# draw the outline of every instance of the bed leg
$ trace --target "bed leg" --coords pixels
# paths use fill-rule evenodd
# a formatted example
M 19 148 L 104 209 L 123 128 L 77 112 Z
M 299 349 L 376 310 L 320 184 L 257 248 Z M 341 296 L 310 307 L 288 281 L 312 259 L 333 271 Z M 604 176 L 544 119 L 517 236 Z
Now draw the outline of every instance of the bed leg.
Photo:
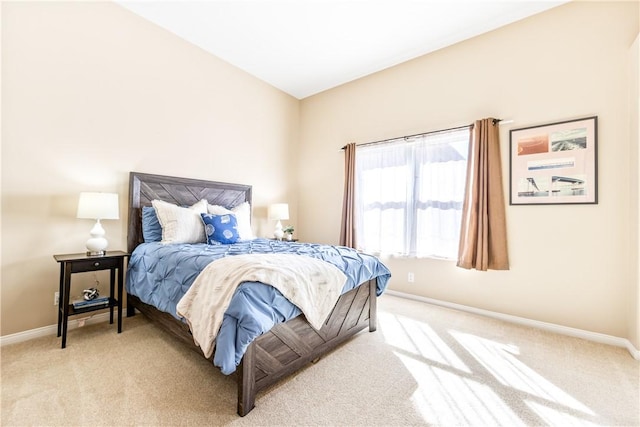
M 369 280 L 369 331 L 373 332 L 377 330 L 377 296 L 376 289 L 377 291 L 376 283 L 376 279 Z
M 238 368 L 238 394 L 237 411 L 238 415 L 243 416 L 247 414 L 254 408 L 255 404 L 256 391 L 255 386 L 255 358 L 254 345 L 252 342 L 248 347 Z
M 135 309 L 133 304 L 130 300 L 128 292 L 127 294 L 127 302 L 126 313 L 126 317 L 133 317 L 135 314 Z

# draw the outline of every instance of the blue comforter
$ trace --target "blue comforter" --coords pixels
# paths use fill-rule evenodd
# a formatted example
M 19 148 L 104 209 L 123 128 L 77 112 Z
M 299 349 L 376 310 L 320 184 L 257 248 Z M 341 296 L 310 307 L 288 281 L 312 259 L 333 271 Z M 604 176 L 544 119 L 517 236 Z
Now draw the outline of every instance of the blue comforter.
M 283 242 L 265 239 L 256 239 L 228 245 L 190 244 L 166 245 L 158 243 L 143 243 L 133 251 L 129 262 L 126 283 L 127 292 L 138 297 L 142 301 L 183 320 L 176 314 L 176 305 L 191 285 L 202 269 L 211 262 L 221 257 L 252 253 L 293 253 L 321 259 L 338 267 L 347 277 L 343 293 L 370 279 L 377 278 L 377 295 L 383 292 L 391 275 L 389 270 L 377 258 L 346 247 L 292 242 Z M 274 288 L 258 282 L 244 282 L 238 288 L 226 312 L 217 338 L 213 362 L 225 375 L 235 371 L 247 347 L 255 338 L 271 329 L 277 323 L 284 322 L 299 315 L 301 311 Z

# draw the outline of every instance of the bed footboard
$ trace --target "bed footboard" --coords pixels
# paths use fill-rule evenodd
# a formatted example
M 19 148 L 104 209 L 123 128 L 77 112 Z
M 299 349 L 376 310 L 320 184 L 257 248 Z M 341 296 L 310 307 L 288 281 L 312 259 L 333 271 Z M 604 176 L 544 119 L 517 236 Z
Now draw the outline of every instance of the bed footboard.
M 376 280 L 373 279 L 342 295 L 321 329 L 316 331 L 305 319 L 303 315 L 277 325 L 254 341 L 248 348 L 238 369 L 238 414 L 243 417 L 254 408 L 257 393 L 296 371 L 334 349 L 356 333 L 368 327 L 370 331 L 376 331 Z

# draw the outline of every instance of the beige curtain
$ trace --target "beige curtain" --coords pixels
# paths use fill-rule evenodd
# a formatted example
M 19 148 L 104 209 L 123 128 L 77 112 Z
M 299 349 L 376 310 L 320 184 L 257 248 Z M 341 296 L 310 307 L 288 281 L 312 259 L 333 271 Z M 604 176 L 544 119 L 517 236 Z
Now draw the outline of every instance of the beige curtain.
M 355 248 L 355 225 L 354 221 L 355 201 L 355 159 L 356 143 L 351 143 L 344 146 L 345 158 L 345 178 L 343 202 L 342 221 L 340 237 L 340 245 Z
M 475 121 L 471 135 L 468 160 L 466 188 L 462 216 L 461 232 L 457 266 L 464 268 L 485 271 L 489 269 L 500 270 L 509 270 L 507 247 L 505 207 L 502 181 L 501 162 L 499 140 L 498 121 L 491 118 Z

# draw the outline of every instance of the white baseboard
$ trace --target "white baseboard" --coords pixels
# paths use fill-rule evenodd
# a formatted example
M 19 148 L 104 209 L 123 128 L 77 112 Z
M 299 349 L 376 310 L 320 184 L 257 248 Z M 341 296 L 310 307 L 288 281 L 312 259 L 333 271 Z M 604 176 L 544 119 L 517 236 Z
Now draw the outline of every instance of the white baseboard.
M 463 305 L 409 294 L 390 290 L 386 290 L 385 294 L 418 301 L 480 315 L 535 328 L 569 336 L 580 338 L 591 341 L 610 345 L 618 347 L 626 348 L 634 359 L 640 360 L 640 351 L 634 347 L 632 343 L 627 339 L 594 332 L 587 331 L 555 324 L 533 320 L 516 316 L 491 311 Z
M 57 324 L 43 327 L 25 331 L 0 337 L 0 347 L 41 337 L 57 334 Z M 67 331 L 86 325 L 107 321 L 109 320 L 109 312 L 99 314 L 82 316 L 83 315 L 76 315 L 73 319 L 69 319 L 68 324 Z M 117 309 L 114 309 L 114 322 L 117 322 Z

